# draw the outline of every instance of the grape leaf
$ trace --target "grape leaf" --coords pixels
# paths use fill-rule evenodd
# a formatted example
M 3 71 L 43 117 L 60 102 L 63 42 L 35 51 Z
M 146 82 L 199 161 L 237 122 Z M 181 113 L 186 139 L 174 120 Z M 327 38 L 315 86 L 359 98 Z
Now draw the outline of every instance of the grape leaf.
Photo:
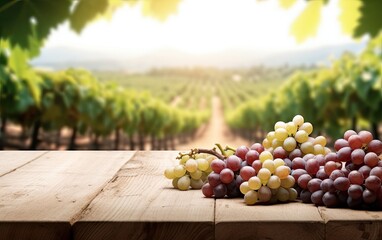
M 0 0 L 0 35 L 2 39 L 8 39 L 13 46 L 19 46 L 24 49 L 33 48 L 33 43 L 36 43 L 33 38 L 40 40 L 45 39 L 48 35 L 51 29 L 55 27 L 69 16 L 69 10 L 72 0 L 54 0 L 56 1 L 46 0 L 21 1 L 13 0 Z
M 70 24 L 72 29 L 78 33 L 80 33 L 82 29 L 86 26 L 86 24 L 92 20 L 97 17 L 97 15 L 104 13 L 107 10 L 108 6 L 108 0 L 81 0 L 76 6 L 74 10 L 74 11 L 70 17 Z
M 360 37 L 365 34 L 369 33 L 372 37 L 376 37 L 381 30 L 382 28 L 381 12 L 382 10 L 382 1 L 378 0 L 372 0 L 368 1 L 362 1 L 363 4 L 360 9 L 361 15 L 361 16 L 359 20 L 359 24 L 356 28 L 353 34 L 354 37 Z

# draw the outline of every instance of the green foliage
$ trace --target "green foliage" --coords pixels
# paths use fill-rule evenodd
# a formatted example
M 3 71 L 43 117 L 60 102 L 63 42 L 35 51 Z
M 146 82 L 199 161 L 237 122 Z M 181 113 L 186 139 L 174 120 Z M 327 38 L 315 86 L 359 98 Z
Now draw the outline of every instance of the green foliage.
M 104 13 L 108 6 L 108 0 L 83 0 L 79 1 L 70 17 L 70 24 L 72 29 L 78 33 L 80 33 L 87 23 L 94 19 L 97 16 L 103 13 Z
M 232 113 L 228 119 L 230 126 L 234 129 L 256 130 L 261 127 L 268 131 L 274 126 L 269 124 L 280 120 L 287 121 L 297 114 L 301 114 L 316 127 L 316 131 L 323 131 L 335 138 L 339 138 L 346 129 L 353 128 L 354 120 L 364 123 L 377 124 L 382 121 L 381 111 L 382 107 L 382 70 L 381 65 L 382 53 L 381 48 L 382 34 L 377 38 L 372 40 L 366 50 L 359 57 L 351 54 L 345 54 L 339 59 L 333 62 L 330 68 L 315 69 L 305 72 L 298 72 L 291 76 L 281 87 L 265 96 L 254 99 L 245 103 Z

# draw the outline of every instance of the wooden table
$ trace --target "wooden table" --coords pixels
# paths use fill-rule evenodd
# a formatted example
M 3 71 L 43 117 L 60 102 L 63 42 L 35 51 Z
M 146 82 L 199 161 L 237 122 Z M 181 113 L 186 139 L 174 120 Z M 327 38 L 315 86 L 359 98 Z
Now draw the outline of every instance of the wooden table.
M 177 151 L 149 151 L 145 152 L 125 151 L 32 151 L 0 151 L 0 239 L 183 239 L 332 239 L 382 239 L 382 212 L 355 211 L 346 209 L 330 209 L 297 202 L 267 206 L 246 206 L 241 199 L 221 199 L 217 200 L 204 198 L 200 190 L 181 191 L 172 189 L 171 181 L 163 178 L 163 170 L 167 167 L 176 164 Z

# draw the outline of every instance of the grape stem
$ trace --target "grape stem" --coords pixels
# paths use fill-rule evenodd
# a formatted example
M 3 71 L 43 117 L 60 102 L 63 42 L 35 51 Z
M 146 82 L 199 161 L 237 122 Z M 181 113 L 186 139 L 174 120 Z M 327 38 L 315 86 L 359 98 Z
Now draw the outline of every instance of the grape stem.
M 200 149 L 193 149 L 197 152 L 195 153 L 205 153 L 216 156 L 218 158 L 222 160 L 223 160 L 227 157 L 221 154 L 216 151 L 216 148 L 210 149 L 204 149 L 198 148 Z
M 226 158 L 227 156 L 225 152 L 225 151 L 221 145 L 221 144 L 218 143 L 214 144 L 218 147 L 222 155 Z

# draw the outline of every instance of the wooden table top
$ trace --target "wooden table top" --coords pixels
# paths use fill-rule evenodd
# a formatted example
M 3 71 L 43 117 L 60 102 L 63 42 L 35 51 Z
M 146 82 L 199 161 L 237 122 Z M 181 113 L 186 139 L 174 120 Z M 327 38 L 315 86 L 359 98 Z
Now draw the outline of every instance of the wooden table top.
M 184 240 L 193 239 L 305 239 L 382 239 L 382 212 L 359 211 L 347 209 L 330 209 L 297 202 L 265 206 L 264 205 L 246 206 L 242 199 L 206 199 L 199 190 L 181 191 L 173 189 L 170 180 L 164 178 L 163 173 L 165 168 L 176 164 L 177 151 L 0 151 L 0 239 L 180 239 Z

